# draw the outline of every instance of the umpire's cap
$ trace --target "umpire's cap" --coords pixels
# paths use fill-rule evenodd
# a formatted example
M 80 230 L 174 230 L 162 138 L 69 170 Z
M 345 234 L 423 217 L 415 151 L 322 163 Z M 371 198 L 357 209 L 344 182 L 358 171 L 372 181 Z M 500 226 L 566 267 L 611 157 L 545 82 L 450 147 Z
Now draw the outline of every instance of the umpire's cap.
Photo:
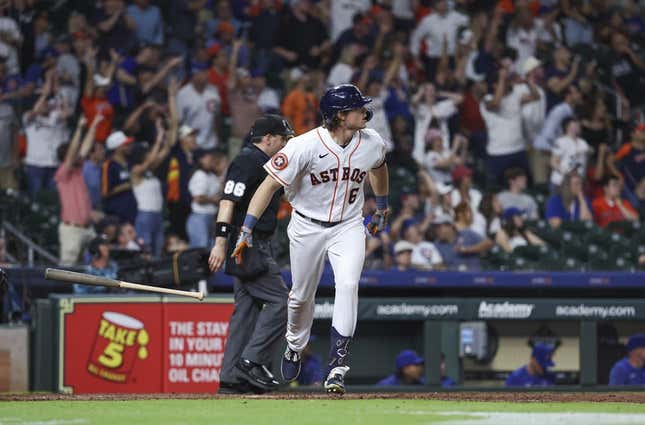
M 351 84 L 342 84 L 328 89 L 323 96 L 320 102 L 320 108 L 323 119 L 326 124 L 331 123 L 337 112 L 347 111 L 361 108 L 373 101 L 370 97 L 363 96 L 359 89 L 355 86 Z M 371 119 L 373 113 L 369 110 L 367 120 Z
M 280 135 L 289 138 L 294 136 L 294 131 L 286 119 L 279 115 L 271 114 L 267 114 L 255 121 L 251 129 L 250 134 L 251 139 L 258 139 L 266 135 Z

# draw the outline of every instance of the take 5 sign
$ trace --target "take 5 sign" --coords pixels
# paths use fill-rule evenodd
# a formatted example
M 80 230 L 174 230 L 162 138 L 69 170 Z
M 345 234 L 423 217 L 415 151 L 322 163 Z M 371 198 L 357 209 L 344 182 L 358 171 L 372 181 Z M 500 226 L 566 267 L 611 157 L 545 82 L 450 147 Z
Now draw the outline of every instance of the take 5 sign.
M 67 393 L 121 393 L 199 392 L 210 393 L 217 391 L 228 330 L 228 322 L 234 306 L 229 298 L 210 298 L 201 303 L 175 298 L 148 296 L 100 297 L 76 297 L 59 299 L 59 359 L 58 390 Z

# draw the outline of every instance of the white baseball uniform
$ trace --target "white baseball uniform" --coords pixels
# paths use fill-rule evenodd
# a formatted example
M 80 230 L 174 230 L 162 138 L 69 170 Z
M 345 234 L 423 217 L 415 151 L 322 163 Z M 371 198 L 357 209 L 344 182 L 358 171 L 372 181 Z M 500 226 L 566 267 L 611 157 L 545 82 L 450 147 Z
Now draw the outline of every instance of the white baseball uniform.
M 358 285 L 365 257 L 365 231 L 362 214 L 364 199 L 363 187 L 369 171 L 382 165 L 385 161 L 386 147 L 385 142 L 374 130 L 368 129 L 357 131 L 351 141 L 343 148 L 334 141 L 328 130 L 322 126 L 290 140 L 284 148 L 273 156 L 264 166 L 269 175 L 284 186 L 286 195 L 294 210 L 288 229 L 291 262 L 292 284 L 288 305 L 288 321 L 286 337 L 289 347 L 300 353 L 308 343 L 314 312 L 314 297 L 324 268 L 325 254 L 329 258 L 335 277 L 335 300 L 332 325 L 342 336 L 353 337 L 357 319 L 358 297 Z M 314 221 L 337 224 L 332 226 L 320 224 Z

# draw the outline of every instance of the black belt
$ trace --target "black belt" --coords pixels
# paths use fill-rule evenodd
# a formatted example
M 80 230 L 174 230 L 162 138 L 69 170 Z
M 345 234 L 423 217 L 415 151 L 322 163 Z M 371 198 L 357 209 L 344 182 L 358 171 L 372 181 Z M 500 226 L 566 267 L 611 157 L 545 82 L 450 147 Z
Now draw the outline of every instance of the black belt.
M 341 223 L 343 221 L 330 222 L 326 221 L 322 221 L 308 217 L 302 214 L 296 210 L 295 212 L 302 217 L 314 223 L 326 228 L 333 227 Z

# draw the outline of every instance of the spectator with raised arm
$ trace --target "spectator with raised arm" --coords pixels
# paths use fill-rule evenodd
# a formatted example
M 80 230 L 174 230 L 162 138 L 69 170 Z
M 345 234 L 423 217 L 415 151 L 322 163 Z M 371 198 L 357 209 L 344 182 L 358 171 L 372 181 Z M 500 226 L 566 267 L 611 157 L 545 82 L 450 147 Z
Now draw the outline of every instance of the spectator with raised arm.
M 92 208 L 88 190 L 83 177 L 82 168 L 83 162 L 89 153 L 94 142 L 94 134 L 97 124 L 101 121 L 101 116 L 97 114 L 81 143 L 82 132 L 86 122 L 84 116 L 80 118 L 75 131 L 70 142 L 60 145 L 56 151 L 61 164 L 58 168 L 54 177 L 58 192 L 61 208 L 61 219 L 58 229 L 60 248 L 60 265 L 71 266 L 76 265 L 84 247 L 95 235 L 92 225 Z
M 211 85 L 208 81 L 208 71 L 209 65 L 194 58 L 191 64 L 191 80 L 181 88 L 177 94 L 177 107 L 180 124 L 189 126 L 198 131 L 197 138 L 197 143 L 200 148 L 205 149 L 210 149 L 216 147 L 220 141 L 217 132 L 219 124 L 221 101 L 217 88 Z
M 53 94 L 55 75 L 55 71 L 51 70 L 47 75 L 41 94 L 31 110 L 24 113 L 23 118 L 24 130 L 27 141 L 27 149 L 24 161 L 29 193 L 33 196 L 43 189 L 55 190 L 54 175 L 59 164 L 56 152 L 58 147 L 66 141 L 69 136 L 66 121 L 71 114 L 71 106 L 64 102 L 60 102 L 49 96 Z
M 149 43 L 157 45 L 162 45 L 164 41 L 164 25 L 163 18 L 158 7 L 150 4 L 151 0 L 134 0 L 132 4 L 127 7 L 127 15 L 134 23 L 137 39 L 141 42 Z
M 97 128 L 95 137 L 97 142 L 105 142 L 111 132 L 114 118 L 114 109 L 107 97 L 107 93 L 112 81 L 113 76 L 120 58 L 119 54 L 114 50 L 110 50 L 111 60 L 105 76 L 95 70 L 97 50 L 94 48 L 89 48 L 84 59 L 86 67 L 86 79 L 81 102 L 81 106 L 87 122 L 92 122 L 95 116 L 100 114 L 103 118 Z
M 522 105 L 539 99 L 539 94 L 534 81 L 528 80 L 529 93 L 526 94 L 514 87 L 511 82 L 508 67 L 503 67 L 499 71 L 497 78 L 493 80 L 495 84 L 493 93 L 485 96 L 480 105 L 480 110 L 488 131 L 488 142 L 486 150 L 488 155 L 487 164 L 488 172 L 497 184 L 502 184 L 504 173 L 507 169 L 514 167 L 523 168 L 528 174 L 529 168 L 525 142 L 522 129 Z
M 427 142 L 426 136 L 429 128 L 434 127 L 440 130 L 445 149 L 450 149 L 449 143 L 450 139 L 450 135 L 448 125 L 448 120 L 458 112 L 458 107 L 463 100 L 463 96 L 457 93 L 441 92 L 437 93 L 435 85 L 431 83 L 423 83 L 411 100 L 415 118 L 414 144 L 413 157 L 417 162 L 422 163 L 424 159 L 425 149 Z
M 130 174 L 133 193 L 137 203 L 137 212 L 135 227 L 137 233 L 143 240 L 145 245 L 153 255 L 159 257 L 162 251 L 163 243 L 163 195 L 161 182 L 154 173 L 156 169 L 169 153 L 170 147 L 160 118 L 156 123 L 157 136 L 154 144 L 148 152 L 139 152 L 138 157 L 134 159 Z
M 414 57 L 419 61 L 425 61 L 425 67 L 426 75 L 429 80 L 433 80 L 441 57 L 444 44 L 445 42 L 447 49 L 447 53 L 450 58 L 454 59 L 456 49 L 458 32 L 460 28 L 467 27 L 469 23 L 469 17 L 451 9 L 449 0 L 433 0 L 433 12 L 422 19 L 413 32 L 410 39 L 410 49 Z M 425 57 L 421 58 L 421 42 L 425 42 L 426 49 L 425 53 Z

